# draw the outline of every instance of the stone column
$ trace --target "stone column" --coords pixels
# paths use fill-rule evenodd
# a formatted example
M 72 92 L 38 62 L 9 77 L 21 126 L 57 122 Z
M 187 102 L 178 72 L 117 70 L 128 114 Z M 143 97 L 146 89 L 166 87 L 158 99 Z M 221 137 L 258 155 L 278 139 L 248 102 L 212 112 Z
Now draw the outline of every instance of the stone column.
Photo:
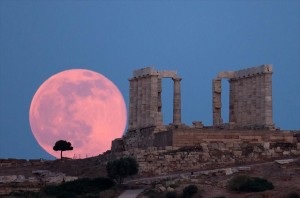
M 156 126 L 157 123 L 156 122 L 158 107 L 157 105 L 158 101 L 158 84 L 157 86 L 158 76 L 156 75 L 151 75 L 150 78 L 150 99 L 151 97 L 150 104 L 150 125 L 152 126 Z
M 150 126 L 151 121 L 150 116 L 150 112 L 151 96 L 151 79 L 149 75 L 147 75 L 146 78 L 146 102 L 145 107 L 146 115 L 145 122 L 146 126 Z
M 144 75 L 142 78 L 141 76 L 141 81 L 142 87 L 141 92 L 142 90 L 141 105 L 141 115 L 140 119 L 141 119 L 140 127 L 144 128 L 146 125 L 146 98 L 147 100 L 146 95 L 146 78 Z
M 142 124 L 142 82 L 141 77 L 137 78 L 138 81 L 137 82 L 138 86 L 137 84 L 137 116 L 136 114 L 137 122 L 137 128 L 140 128 Z
M 133 118 L 134 104 L 134 100 L 133 102 L 134 96 L 134 79 L 129 79 L 130 84 L 129 97 L 129 105 L 128 126 L 129 129 L 133 128 Z
M 172 79 L 174 83 L 174 87 L 173 106 L 173 124 L 177 125 L 181 124 L 181 97 L 180 82 L 182 79 L 178 77 Z
M 229 122 L 231 123 L 235 123 L 236 121 L 236 103 L 235 105 L 236 97 L 236 85 L 235 87 L 236 83 L 236 80 L 230 79 L 229 82 L 230 87 L 229 100 Z
M 133 117 L 132 124 L 133 122 L 132 126 L 134 130 L 135 129 L 137 128 L 137 119 L 138 111 L 137 113 L 138 109 L 137 104 L 138 86 L 138 81 L 135 77 L 133 80 L 133 94 L 131 98 L 132 98 L 133 102 L 133 111 L 132 115 Z
M 157 126 L 161 126 L 163 125 L 162 108 L 162 99 L 161 95 L 162 91 L 162 81 L 161 77 L 158 77 L 157 80 L 157 94 L 156 92 L 157 96 L 157 109 L 156 124 Z
M 221 125 L 223 123 L 221 115 L 221 106 L 222 108 L 221 101 L 221 79 L 214 79 L 213 82 L 213 125 L 216 126 Z
M 275 124 L 273 124 L 272 111 L 272 72 L 269 72 L 265 74 L 264 79 L 265 77 L 264 87 L 264 91 L 265 95 L 264 99 L 265 107 L 265 124 L 267 127 L 271 127 Z

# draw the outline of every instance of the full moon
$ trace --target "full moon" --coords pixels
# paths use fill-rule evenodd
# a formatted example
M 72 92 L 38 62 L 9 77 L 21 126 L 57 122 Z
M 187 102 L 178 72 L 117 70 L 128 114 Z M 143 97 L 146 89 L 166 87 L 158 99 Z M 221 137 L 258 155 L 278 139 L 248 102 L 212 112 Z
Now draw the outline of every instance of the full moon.
M 96 156 L 111 148 L 111 140 L 121 137 L 126 127 L 126 106 L 122 95 L 117 87 L 106 77 L 98 73 L 89 70 L 79 69 L 74 69 L 61 72 L 52 76 L 41 85 L 35 94 L 32 100 L 29 113 L 29 119 L 31 128 L 34 136 L 42 148 L 52 155 L 59 158 L 61 152 L 52 150 L 57 140 L 65 140 L 71 143 L 74 148 L 72 151 L 67 151 L 63 152 L 63 157 L 76 158 L 82 158 Z

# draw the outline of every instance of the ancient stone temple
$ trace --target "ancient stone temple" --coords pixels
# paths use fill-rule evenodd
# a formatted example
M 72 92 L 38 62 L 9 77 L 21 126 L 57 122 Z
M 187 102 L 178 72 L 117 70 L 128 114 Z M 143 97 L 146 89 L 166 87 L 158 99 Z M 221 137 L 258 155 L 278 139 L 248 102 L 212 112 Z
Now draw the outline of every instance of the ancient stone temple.
M 112 150 L 126 150 L 136 148 L 143 148 L 171 146 L 175 147 L 196 146 L 205 142 L 210 144 L 212 142 L 240 143 L 247 142 L 253 143 L 276 142 L 291 142 L 295 141 L 293 133 L 280 130 L 274 127 L 272 115 L 272 65 L 262 65 L 255 67 L 234 71 L 220 72 L 213 81 L 213 126 L 206 126 L 200 121 L 196 121 L 190 126 L 181 123 L 181 89 L 180 85 L 181 79 L 175 71 L 158 71 L 150 67 L 145 68 L 133 71 L 133 77 L 129 79 L 130 85 L 130 97 L 129 110 L 128 129 L 122 138 L 116 139 L 112 144 Z M 171 78 L 174 84 L 173 100 L 169 101 L 173 103 L 173 122 L 168 125 L 163 124 L 162 105 L 162 86 L 161 82 L 163 78 Z M 221 114 L 222 106 L 221 102 L 222 86 L 221 80 L 224 79 L 229 79 L 230 89 L 229 114 L 229 123 L 223 123 Z
M 161 94 L 162 92 L 162 78 L 171 78 L 174 82 L 173 112 L 173 125 L 180 125 L 181 121 L 181 102 L 180 83 L 181 79 L 175 71 L 157 71 L 150 67 L 149 67 L 133 71 L 133 77 L 129 79 L 130 85 L 130 93 L 129 114 L 128 131 L 144 129 L 144 128 L 155 127 L 156 131 L 165 130 L 164 123 L 163 125 L 162 106 Z
M 230 86 L 229 101 L 229 123 L 232 128 L 267 128 L 271 129 L 274 128 L 272 113 L 272 65 L 261 65 L 263 66 L 254 67 L 237 71 L 221 72 L 213 81 L 213 126 L 223 126 L 223 121 L 221 115 L 222 104 L 221 103 L 221 95 L 222 91 L 221 84 L 221 80 L 225 78 L 229 79 Z
M 236 166 L 242 163 L 250 163 L 273 159 L 300 156 L 300 131 L 281 130 L 274 127 L 272 115 L 272 65 L 263 65 L 237 71 L 220 72 L 213 81 L 213 126 L 206 126 L 200 121 L 195 121 L 191 126 L 181 123 L 181 99 L 180 86 L 181 78 L 173 71 L 158 71 L 149 67 L 133 71 L 133 77 L 129 79 L 130 85 L 130 96 L 128 130 L 122 138 L 115 139 L 112 143 L 111 152 L 107 152 L 107 159 L 125 156 L 132 156 L 136 158 L 139 164 L 140 173 L 149 176 L 189 170 L 219 168 L 223 166 Z M 174 96 L 169 102 L 173 102 L 173 122 L 168 125 L 164 125 L 162 117 L 162 78 L 171 78 L 174 82 Z M 222 88 L 222 82 L 224 78 L 229 80 L 230 87 L 229 100 L 229 123 L 223 123 L 221 114 L 222 106 L 221 100 Z

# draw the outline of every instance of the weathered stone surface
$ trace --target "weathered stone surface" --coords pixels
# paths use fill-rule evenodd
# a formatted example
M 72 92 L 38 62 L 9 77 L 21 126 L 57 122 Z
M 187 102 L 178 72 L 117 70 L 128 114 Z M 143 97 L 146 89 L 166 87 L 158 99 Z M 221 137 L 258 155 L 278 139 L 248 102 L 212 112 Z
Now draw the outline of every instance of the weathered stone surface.
M 173 192 L 174 190 L 174 188 L 168 187 L 167 190 L 169 192 Z
M 157 71 L 150 67 L 148 67 L 133 71 L 133 78 L 129 79 L 130 83 L 130 92 L 129 115 L 129 127 L 128 131 L 137 130 L 149 127 L 154 127 L 157 131 L 161 131 L 161 129 L 164 129 L 162 118 L 162 114 L 161 110 L 162 108 L 161 93 L 162 92 L 161 81 L 162 78 L 171 78 L 174 82 L 173 115 L 173 123 L 177 125 L 181 124 L 181 99 L 180 84 L 181 78 L 177 76 L 177 72 L 171 71 Z
M 27 178 L 23 175 L 16 175 L 0 176 L 0 183 L 21 183 L 25 182 L 34 183 L 41 183 L 39 182 L 53 184 L 58 184 L 64 181 L 72 181 L 78 179 L 77 177 L 69 176 L 67 176 L 63 173 L 55 173 L 48 170 L 36 170 L 31 172 L 36 176 L 29 177 Z
M 217 77 L 213 82 L 213 86 L 212 90 L 213 94 L 213 122 L 214 126 L 221 127 L 222 123 L 221 110 L 222 107 L 221 102 L 221 92 L 222 94 L 221 81 L 222 78 L 228 78 L 230 83 L 229 116 L 230 125 L 226 126 L 232 129 L 236 127 L 241 128 L 245 127 L 248 128 L 274 128 L 272 113 L 272 65 L 261 65 L 263 66 L 254 67 L 233 72 L 220 72 Z M 223 127 L 226 127 L 224 124 Z
M 198 169 L 228 167 L 228 165 L 240 164 L 282 157 L 300 155 L 300 131 L 285 131 L 275 130 L 272 118 L 272 65 L 263 65 L 262 66 L 231 72 L 220 73 L 213 81 L 213 127 L 206 127 L 200 122 L 194 122 L 192 127 L 181 124 L 181 101 L 180 78 L 173 71 L 157 71 L 152 68 L 147 68 L 135 71 L 130 81 L 130 95 L 128 131 L 122 139 L 117 139 L 113 144 L 111 159 L 123 156 L 134 156 L 140 164 L 140 173 L 146 175 L 162 175 L 173 172 L 194 170 Z M 173 113 L 173 123 L 167 126 L 163 125 L 162 114 L 162 102 L 161 98 L 162 88 L 162 81 L 164 77 L 172 78 L 174 82 Z M 230 86 L 229 123 L 224 124 L 221 115 L 221 108 L 222 78 L 230 78 Z M 231 174 L 238 169 L 224 169 L 212 174 Z
M 26 180 L 24 175 L 10 175 L 6 176 L 0 176 L 0 183 L 21 183 L 26 181 L 24 180 Z
M 8 176 L 0 176 L 0 183 L 10 183 L 15 181 L 16 179 L 17 181 L 17 175 L 12 175 Z
M 288 164 L 294 162 L 294 160 L 292 159 L 287 159 L 283 160 L 275 160 L 276 163 L 281 164 Z
M 251 167 L 245 166 L 241 166 L 243 167 L 238 167 L 237 170 L 240 171 L 251 171 Z

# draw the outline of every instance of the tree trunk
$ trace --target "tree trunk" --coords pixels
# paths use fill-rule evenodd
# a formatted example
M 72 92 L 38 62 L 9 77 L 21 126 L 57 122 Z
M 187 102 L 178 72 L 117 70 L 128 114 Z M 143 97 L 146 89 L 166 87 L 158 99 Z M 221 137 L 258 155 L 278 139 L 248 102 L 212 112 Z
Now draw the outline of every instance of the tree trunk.
M 61 149 L 61 160 L 62 158 L 62 153 L 63 151 Z

